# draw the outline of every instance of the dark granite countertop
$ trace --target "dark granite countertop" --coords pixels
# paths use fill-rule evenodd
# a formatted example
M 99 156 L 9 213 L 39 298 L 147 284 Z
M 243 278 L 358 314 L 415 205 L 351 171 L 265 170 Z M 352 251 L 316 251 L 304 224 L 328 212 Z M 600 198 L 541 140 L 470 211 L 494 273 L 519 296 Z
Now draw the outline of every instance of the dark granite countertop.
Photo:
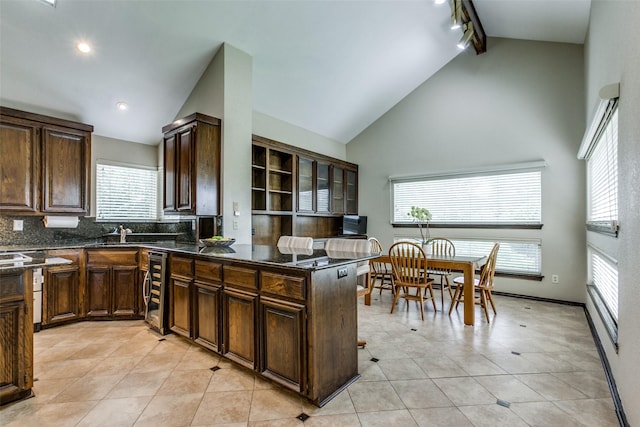
M 315 270 L 371 259 L 381 255 L 376 253 L 332 252 L 328 253 L 323 249 L 303 250 L 295 251 L 290 249 L 281 251 L 276 246 L 266 245 L 236 244 L 229 247 L 202 247 L 194 243 L 158 242 L 160 243 L 138 242 L 119 243 L 119 242 L 106 243 L 84 242 L 65 243 L 54 245 L 50 245 L 45 248 L 40 247 L 36 248 L 11 246 L 0 247 L 0 252 L 26 252 L 24 251 L 82 248 L 86 249 L 112 247 L 139 247 L 168 252 L 174 252 L 255 263 Z
M 23 251 L 18 253 L 4 254 L 0 255 L 0 271 L 22 270 L 28 268 L 50 267 L 58 265 L 71 264 L 71 261 L 60 257 L 49 256 L 43 251 Z

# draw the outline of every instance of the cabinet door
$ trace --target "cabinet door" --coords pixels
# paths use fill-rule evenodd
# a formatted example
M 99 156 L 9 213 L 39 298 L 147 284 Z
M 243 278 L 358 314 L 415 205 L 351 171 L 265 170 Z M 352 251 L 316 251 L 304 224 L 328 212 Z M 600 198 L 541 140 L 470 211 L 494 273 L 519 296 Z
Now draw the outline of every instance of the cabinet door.
M 347 170 L 346 173 L 346 214 L 357 214 L 358 210 L 357 176 L 357 171 Z
M 326 163 L 317 162 L 316 170 L 317 176 L 316 207 L 316 211 L 320 213 L 328 213 L 331 211 L 330 202 L 330 165 Z
M 337 167 L 333 167 L 332 180 L 332 212 L 338 214 L 342 214 L 345 212 L 344 185 L 344 169 Z
M 253 369 L 255 368 L 256 354 L 255 355 L 256 345 L 256 312 L 257 294 L 240 291 L 234 289 L 226 288 L 223 292 L 223 325 L 224 355 L 230 359 L 240 364 Z
M 169 326 L 172 331 L 189 338 L 191 337 L 190 304 L 190 290 L 192 281 L 177 277 L 170 277 L 170 297 L 171 305 L 170 322 Z
M 114 266 L 112 269 L 113 308 L 111 313 L 116 317 L 123 316 L 130 317 L 136 314 L 138 290 L 138 268 L 135 266 Z
M 220 344 L 220 324 L 219 317 L 220 313 L 221 289 L 218 285 L 195 281 L 195 293 L 194 310 L 195 312 L 193 330 L 193 335 L 195 342 L 214 351 L 218 352 Z
M 88 214 L 88 179 L 90 147 L 89 133 L 77 132 L 50 127 L 43 127 L 43 136 L 42 204 L 41 211 L 47 213 L 65 213 Z
M 37 208 L 38 160 L 38 132 L 36 128 L 26 122 L 8 117 L 2 116 L 0 121 L 0 211 L 15 212 L 35 212 Z
M 110 295 L 111 285 L 111 268 L 107 266 L 94 266 L 87 268 L 86 291 L 86 308 L 88 317 L 104 317 L 110 314 L 112 305 Z
M 298 182 L 297 205 L 297 210 L 301 212 L 314 212 L 314 194 L 313 189 L 314 167 L 314 161 L 302 157 L 298 157 Z
M 27 325 L 30 320 L 25 313 L 25 301 L 16 301 L 14 302 L 3 302 L 0 306 L 0 335 L 2 339 L 2 346 L 0 346 L 0 405 L 25 396 L 32 385 L 32 349 L 26 336 L 26 328 L 30 327 L 29 334 L 33 334 L 31 324 Z
M 79 291 L 80 279 L 78 266 L 70 266 L 66 267 L 57 267 L 47 270 L 46 275 L 46 279 L 43 288 L 43 324 L 46 325 L 78 319 L 80 316 L 80 300 Z
M 305 380 L 304 373 L 306 372 L 305 365 L 306 358 L 304 350 L 305 346 L 305 310 L 304 306 L 269 298 L 261 297 L 260 302 L 262 345 L 262 357 L 261 370 L 263 375 L 287 387 L 299 392 L 304 390 Z
M 176 185 L 176 210 L 183 212 L 193 211 L 193 147 L 195 140 L 195 127 L 191 127 L 178 133 L 177 138 L 177 165 L 176 172 L 177 176 Z
M 176 201 L 176 155 L 177 151 L 176 146 L 176 135 L 174 134 L 164 138 L 164 194 L 163 211 L 172 212 L 176 210 L 175 199 Z

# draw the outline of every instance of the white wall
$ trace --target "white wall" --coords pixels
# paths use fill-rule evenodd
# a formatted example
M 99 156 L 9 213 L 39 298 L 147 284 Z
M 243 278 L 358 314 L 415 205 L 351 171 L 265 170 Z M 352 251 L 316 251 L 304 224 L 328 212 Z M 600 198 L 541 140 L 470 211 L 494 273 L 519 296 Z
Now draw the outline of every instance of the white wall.
M 328 138 L 292 124 L 283 121 L 256 111 L 253 111 L 253 133 L 260 136 L 268 138 L 314 152 L 346 161 L 346 145 L 338 141 Z
M 592 0 L 589 30 L 585 44 L 586 82 L 587 105 L 584 114 L 590 118 L 601 87 L 613 82 L 620 82 L 618 167 L 619 171 L 619 211 L 620 231 L 618 239 L 588 233 L 587 240 L 618 260 L 619 286 L 619 307 L 618 330 L 619 354 L 616 353 L 595 309 L 588 299 L 587 307 L 595 324 L 613 373 L 626 415 L 630 425 L 640 425 L 640 372 L 637 363 L 640 352 L 640 311 L 637 307 L 640 296 L 639 278 L 640 274 L 640 156 L 640 58 L 637 42 L 640 38 L 640 3 L 633 1 Z
M 390 224 L 389 176 L 447 172 L 543 159 L 548 164 L 542 175 L 543 230 L 460 230 L 432 229 L 431 236 L 505 238 L 523 237 L 542 239 L 542 272 L 545 277 L 543 282 L 502 278 L 496 278 L 496 290 L 570 301 L 584 302 L 585 266 L 584 208 L 585 204 L 584 164 L 575 158 L 585 126 L 584 110 L 583 47 L 578 45 L 489 38 L 487 53 L 477 56 L 470 50 L 458 56 L 353 140 L 347 144 L 347 160 L 359 164 L 359 213 L 368 216 L 368 234 L 379 237 L 386 248 L 393 242 L 394 230 Z M 560 284 L 551 284 L 551 274 L 559 274 Z M 395 229 L 395 234 L 406 234 L 408 229 Z
M 226 43 L 221 46 L 176 117 L 180 118 L 196 112 L 218 117 L 222 120 L 222 204 L 223 226 L 225 236 L 233 237 L 240 243 L 251 243 L 251 191 L 250 193 L 252 110 L 252 57 L 238 49 Z M 233 216 L 233 202 L 238 204 L 240 216 Z
M 118 163 L 156 168 L 158 167 L 158 152 L 156 146 L 141 144 L 133 142 L 110 138 L 93 134 L 91 148 L 91 187 L 90 191 L 91 195 L 90 208 L 91 216 L 95 218 L 96 210 L 96 160 L 107 160 Z

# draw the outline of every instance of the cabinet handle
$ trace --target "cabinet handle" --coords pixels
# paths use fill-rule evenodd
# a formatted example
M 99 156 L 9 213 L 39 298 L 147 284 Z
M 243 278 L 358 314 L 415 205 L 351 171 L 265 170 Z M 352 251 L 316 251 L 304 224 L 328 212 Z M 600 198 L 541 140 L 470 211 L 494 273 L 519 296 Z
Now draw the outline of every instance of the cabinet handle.
M 150 282 L 149 271 L 147 271 L 144 278 L 143 283 L 143 299 L 146 307 L 147 306 L 148 306 L 150 295 Z

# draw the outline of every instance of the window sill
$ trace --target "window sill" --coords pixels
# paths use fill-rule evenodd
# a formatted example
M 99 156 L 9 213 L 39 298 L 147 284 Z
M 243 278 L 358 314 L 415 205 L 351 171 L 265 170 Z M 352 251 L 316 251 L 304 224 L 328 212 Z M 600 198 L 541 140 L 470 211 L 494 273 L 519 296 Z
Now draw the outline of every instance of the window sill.
M 465 224 L 457 223 L 429 223 L 428 228 L 441 228 L 458 229 L 462 228 L 467 229 L 542 229 L 543 224 L 483 224 L 463 223 Z M 403 223 L 393 223 L 392 228 L 418 228 L 417 224 L 413 223 L 401 224 Z

